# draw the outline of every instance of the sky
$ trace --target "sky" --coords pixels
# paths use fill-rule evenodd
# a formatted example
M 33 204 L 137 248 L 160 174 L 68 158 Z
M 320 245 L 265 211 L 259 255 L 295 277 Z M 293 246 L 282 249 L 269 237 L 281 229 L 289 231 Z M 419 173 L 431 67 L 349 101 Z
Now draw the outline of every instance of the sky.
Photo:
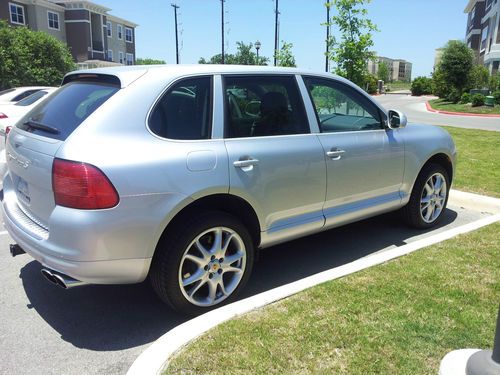
M 180 62 L 188 64 L 197 63 L 200 57 L 208 58 L 221 52 L 221 0 L 93 0 L 99 4 L 111 8 L 111 14 L 139 24 L 136 30 L 136 57 L 161 59 L 169 63 L 175 63 L 175 28 L 173 2 L 179 6 L 178 13 L 180 52 Z M 468 0 L 374 0 L 367 6 L 369 18 L 378 26 L 379 31 L 373 34 L 374 45 L 373 50 L 380 56 L 403 59 L 413 63 L 412 77 L 430 74 L 433 69 L 435 49 L 444 46 L 449 39 L 465 39 L 467 15 L 463 12 Z M 325 0 L 279 0 L 280 20 L 279 39 L 293 44 L 293 52 L 298 67 L 320 71 L 325 69 L 325 45 L 326 27 L 321 25 L 326 21 Z M 259 52 L 260 56 L 272 57 L 274 45 L 274 18 L 275 0 L 225 0 L 225 29 L 226 53 L 236 53 L 236 41 L 248 43 L 259 40 L 262 46 Z M 334 27 L 331 33 L 338 35 Z

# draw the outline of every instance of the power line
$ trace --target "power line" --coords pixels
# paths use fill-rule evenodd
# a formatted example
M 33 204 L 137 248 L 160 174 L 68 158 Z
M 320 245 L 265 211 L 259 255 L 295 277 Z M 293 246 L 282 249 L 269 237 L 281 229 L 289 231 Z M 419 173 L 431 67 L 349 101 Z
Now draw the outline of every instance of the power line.
M 178 30 L 177 13 L 177 9 L 181 8 L 176 4 L 172 3 L 171 5 L 174 9 L 175 25 L 175 31 L 176 49 L 176 63 L 179 64 L 179 54 L 178 35 Z
M 326 55 L 325 67 L 325 71 L 329 73 L 329 49 L 330 29 L 330 4 L 329 2 L 325 4 L 326 6 L 327 11 L 326 24 L 326 51 L 325 55 Z

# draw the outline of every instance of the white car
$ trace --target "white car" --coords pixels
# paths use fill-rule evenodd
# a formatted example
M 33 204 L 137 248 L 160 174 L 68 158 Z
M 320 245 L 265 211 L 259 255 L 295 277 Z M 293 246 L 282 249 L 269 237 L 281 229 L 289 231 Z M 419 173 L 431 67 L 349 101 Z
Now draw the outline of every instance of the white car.
M 47 97 L 47 95 L 53 92 L 58 88 L 54 87 L 50 87 L 41 89 L 19 101 L 15 103 L 13 102 L 10 104 L 0 103 L 0 135 L 5 135 L 5 131 L 8 126 L 14 126 L 17 121 L 22 117 L 37 104 L 40 103 L 40 99 Z
M 35 93 L 40 90 L 50 88 L 46 86 L 27 86 L 21 87 L 13 88 L 1 91 L 0 92 L 0 104 L 12 104 L 17 102 Z

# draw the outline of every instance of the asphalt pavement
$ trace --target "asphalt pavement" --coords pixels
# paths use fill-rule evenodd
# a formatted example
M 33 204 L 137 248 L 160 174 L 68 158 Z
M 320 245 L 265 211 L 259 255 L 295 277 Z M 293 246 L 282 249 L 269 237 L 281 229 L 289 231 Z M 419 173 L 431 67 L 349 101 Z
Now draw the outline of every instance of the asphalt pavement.
M 406 114 L 410 123 L 419 123 L 473 129 L 496 131 L 500 131 L 500 117 L 493 118 L 474 116 L 448 115 L 435 113 L 427 111 L 425 103 L 433 97 L 414 97 L 409 95 L 393 94 L 387 94 L 385 95 L 375 96 L 374 99 L 380 103 L 385 109 L 396 109 Z
M 136 285 L 108 286 L 85 286 L 67 290 L 63 290 L 47 282 L 40 274 L 41 265 L 27 255 L 22 255 L 12 259 L 7 248 L 12 241 L 8 235 L 3 232 L 0 236 L 0 348 L 0 374 L 125 374 L 130 365 L 147 346 L 169 330 L 187 319 L 170 310 L 158 300 L 147 282 Z M 391 249 L 430 235 L 477 220 L 489 214 L 470 210 L 451 205 L 445 214 L 445 220 L 439 228 L 425 232 L 407 228 L 396 213 L 391 213 L 270 248 L 262 252 L 250 281 L 241 298 L 247 297 L 353 261 L 367 255 Z

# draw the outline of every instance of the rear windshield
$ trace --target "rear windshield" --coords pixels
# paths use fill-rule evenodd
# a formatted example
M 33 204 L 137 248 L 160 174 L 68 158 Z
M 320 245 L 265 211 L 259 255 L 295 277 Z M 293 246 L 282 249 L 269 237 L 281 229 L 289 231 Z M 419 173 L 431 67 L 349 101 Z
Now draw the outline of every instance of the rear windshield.
M 119 90 L 119 86 L 96 82 L 83 82 L 75 81 L 65 85 L 55 93 L 37 106 L 24 117 L 16 126 L 23 130 L 36 134 L 60 140 L 64 140 L 90 115 L 114 94 Z
M 34 103 L 40 99 L 48 93 L 48 92 L 44 90 L 41 90 L 21 100 L 14 105 L 19 106 L 26 106 L 30 105 Z

